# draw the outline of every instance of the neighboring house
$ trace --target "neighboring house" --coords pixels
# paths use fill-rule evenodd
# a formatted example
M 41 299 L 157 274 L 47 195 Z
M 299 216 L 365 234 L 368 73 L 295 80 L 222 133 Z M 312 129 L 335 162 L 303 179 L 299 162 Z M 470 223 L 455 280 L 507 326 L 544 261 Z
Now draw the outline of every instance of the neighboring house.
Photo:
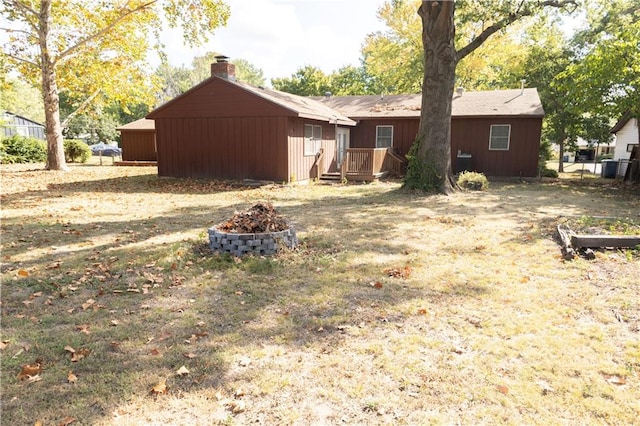
M 638 118 L 632 118 L 631 113 L 627 112 L 620 119 L 611 130 L 611 133 L 615 135 L 615 148 L 613 158 L 614 160 L 619 162 L 617 174 L 624 176 L 626 171 L 627 165 L 634 147 L 638 147 L 640 138 L 640 130 L 638 127 Z
M 367 169 L 368 178 L 377 176 L 376 172 L 401 160 L 415 140 L 419 123 L 421 95 L 302 97 L 235 81 L 234 66 L 221 56 L 212 66 L 212 77 L 149 113 L 147 118 L 155 121 L 158 170 L 159 176 L 204 177 L 227 179 L 249 179 L 291 182 L 312 179 L 326 173 L 334 173 L 355 167 Z M 452 161 L 456 172 L 463 169 L 480 171 L 490 176 L 537 176 L 543 108 L 535 88 L 513 90 L 458 93 L 454 96 L 451 137 Z M 367 178 L 364 173 L 353 173 L 346 177 Z
M 157 159 L 157 153 L 154 121 L 144 118 L 138 120 L 115 129 L 121 132 L 121 137 L 122 161 L 144 161 L 155 162 Z
M 45 138 L 45 129 L 44 125 L 10 112 L 4 112 L 0 122 L 3 132 L 3 136 L 7 137 L 9 136 L 18 135 L 36 138 L 44 140 Z

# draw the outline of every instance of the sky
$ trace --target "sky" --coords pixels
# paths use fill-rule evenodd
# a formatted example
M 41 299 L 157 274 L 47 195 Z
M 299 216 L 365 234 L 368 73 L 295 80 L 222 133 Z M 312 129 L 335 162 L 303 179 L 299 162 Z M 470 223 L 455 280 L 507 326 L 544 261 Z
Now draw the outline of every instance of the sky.
M 359 65 L 361 46 L 369 32 L 383 31 L 385 27 L 375 14 L 385 0 L 224 0 L 230 6 L 231 14 L 226 27 L 221 27 L 209 38 L 209 42 L 198 48 L 190 49 L 183 45 L 180 30 L 164 31 L 162 37 L 169 62 L 175 66 L 190 66 L 192 58 L 213 51 L 223 54 L 233 59 L 243 58 L 262 70 L 268 83 L 274 78 L 289 77 L 300 68 L 309 65 L 318 67 L 328 74 L 346 65 Z M 152 65 L 157 66 L 158 60 L 150 57 Z

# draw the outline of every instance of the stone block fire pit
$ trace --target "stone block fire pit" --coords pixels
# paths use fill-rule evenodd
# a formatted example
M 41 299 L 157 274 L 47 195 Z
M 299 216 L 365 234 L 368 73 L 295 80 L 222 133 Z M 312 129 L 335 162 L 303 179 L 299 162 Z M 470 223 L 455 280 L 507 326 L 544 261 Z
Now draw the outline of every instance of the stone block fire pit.
M 238 256 L 247 254 L 264 255 L 274 254 L 283 247 L 294 248 L 298 242 L 295 231 L 284 218 L 279 215 L 270 203 L 258 203 L 248 210 L 236 214 L 230 219 L 208 229 L 210 246 L 213 251 L 226 252 Z

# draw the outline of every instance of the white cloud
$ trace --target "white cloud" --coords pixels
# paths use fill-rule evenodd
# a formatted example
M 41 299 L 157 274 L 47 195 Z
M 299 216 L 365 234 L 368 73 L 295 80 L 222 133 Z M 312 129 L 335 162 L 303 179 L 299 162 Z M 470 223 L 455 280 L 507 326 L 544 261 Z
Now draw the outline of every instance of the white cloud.
M 184 46 L 179 30 L 164 31 L 162 39 L 170 62 L 175 65 L 189 65 L 193 57 L 213 50 L 233 58 L 243 58 L 263 70 L 268 80 L 275 77 L 288 77 L 299 68 L 306 65 L 317 66 L 327 73 L 349 64 L 357 65 L 360 57 L 360 48 L 366 34 L 382 29 L 382 24 L 376 19 L 376 11 L 384 0 L 226 0 L 231 8 L 231 15 L 226 27 L 217 29 L 206 45 L 195 49 L 189 49 Z

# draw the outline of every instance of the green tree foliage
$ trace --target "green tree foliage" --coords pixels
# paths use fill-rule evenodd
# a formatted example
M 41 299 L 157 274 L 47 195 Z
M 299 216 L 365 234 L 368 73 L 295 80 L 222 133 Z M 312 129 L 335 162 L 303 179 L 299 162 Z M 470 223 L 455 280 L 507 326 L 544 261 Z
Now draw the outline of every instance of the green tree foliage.
M 165 62 L 160 65 L 156 71 L 155 76 L 159 84 L 160 89 L 157 95 L 157 103 L 160 104 L 164 103 L 183 93 L 211 76 L 211 64 L 217 60 L 214 58 L 220 54 L 216 52 L 209 52 L 203 55 L 194 57 L 190 67 L 175 67 Z M 265 85 L 265 78 L 262 70 L 244 59 L 236 59 L 231 61 L 236 67 L 236 79 L 257 86 L 261 86 Z
M 42 99 L 39 90 L 23 80 L 15 78 L 5 77 L 4 83 L 1 91 L 0 102 L 0 111 L 9 111 L 39 123 L 44 123 L 45 117 Z
M 62 130 L 66 123 L 60 121 L 59 96 L 60 91 L 68 91 L 69 102 L 76 109 L 64 119 L 68 122 L 80 111 L 95 103 L 129 102 L 133 99 L 152 101 L 153 89 L 146 74 L 147 67 L 145 62 L 151 35 L 159 36 L 163 16 L 170 26 L 183 28 L 185 43 L 190 46 L 202 44 L 215 28 L 226 23 L 229 13 L 229 7 L 219 0 L 131 0 L 124 2 L 87 2 L 83 0 L 0 0 L 0 12 L 7 24 L 1 28 L 8 34 L 8 41 L 3 47 L 3 60 L 16 68 L 26 80 L 41 88 L 44 104 L 48 148 L 47 169 L 66 170 L 63 148 Z
M 324 95 L 328 92 L 334 95 L 344 96 L 347 95 L 360 95 L 386 93 L 384 88 L 380 83 L 378 79 L 368 74 L 365 66 L 357 67 L 350 65 L 341 68 L 327 75 L 318 68 L 310 66 L 301 68 L 289 78 L 280 78 L 272 79 L 272 84 L 275 89 L 303 96 L 320 96 Z
M 574 36 L 572 48 L 576 55 L 575 61 L 567 68 L 563 75 L 569 84 L 565 85 L 567 95 L 577 100 L 574 110 L 578 114 L 609 117 L 616 119 L 626 111 L 630 111 L 634 117 L 640 117 L 640 9 L 636 0 L 592 1 L 588 10 L 589 27 Z M 597 120 L 591 124 L 592 132 L 598 133 L 598 125 Z
M 23 163 L 33 163 L 45 161 L 47 156 L 46 145 L 43 141 L 35 138 L 25 137 L 18 135 L 14 135 L 0 140 L 0 163 L 4 164 Z
M 378 17 L 387 25 L 387 31 L 369 34 L 363 44 L 362 52 L 363 58 L 369 73 L 379 79 L 382 90 L 387 93 L 420 93 L 424 71 L 424 55 L 421 37 L 421 21 L 417 11 L 421 4 L 421 0 L 409 0 L 405 1 L 387 1 L 378 11 Z M 537 27 L 534 22 L 514 25 L 509 31 L 500 31 L 469 56 L 461 60 L 456 69 L 456 85 L 469 90 L 480 90 L 510 88 L 516 87 L 525 70 L 524 63 L 527 53 L 527 44 L 523 42 L 530 30 Z M 461 18 L 456 22 L 456 45 L 464 45 L 482 31 L 484 21 L 478 18 L 483 10 L 477 10 L 475 2 L 462 1 L 455 4 Z
M 275 89 L 278 90 L 302 96 L 322 96 L 327 92 L 331 92 L 331 84 L 330 77 L 324 73 L 320 68 L 308 65 L 298 69 L 290 78 L 276 78 L 272 79 L 272 84 Z

